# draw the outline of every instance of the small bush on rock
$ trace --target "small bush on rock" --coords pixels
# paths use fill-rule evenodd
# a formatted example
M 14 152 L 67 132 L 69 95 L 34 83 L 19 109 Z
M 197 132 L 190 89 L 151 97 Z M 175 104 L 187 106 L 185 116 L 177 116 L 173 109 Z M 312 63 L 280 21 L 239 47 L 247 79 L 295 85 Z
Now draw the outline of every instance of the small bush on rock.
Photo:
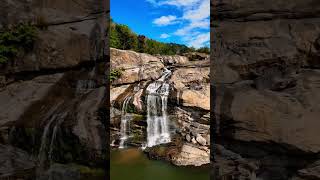
M 11 28 L 0 30 L 0 64 L 2 64 L 6 63 L 11 59 L 17 56 L 17 55 L 20 50 L 27 51 L 31 50 L 33 47 L 34 42 L 36 37 L 36 34 L 37 30 L 35 26 L 28 24 L 19 24 Z
M 124 70 L 122 69 L 113 69 L 112 71 L 111 69 L 110 76 L 109 77 L 111 82 L 112 82 L 121 77 L 122 73 Z

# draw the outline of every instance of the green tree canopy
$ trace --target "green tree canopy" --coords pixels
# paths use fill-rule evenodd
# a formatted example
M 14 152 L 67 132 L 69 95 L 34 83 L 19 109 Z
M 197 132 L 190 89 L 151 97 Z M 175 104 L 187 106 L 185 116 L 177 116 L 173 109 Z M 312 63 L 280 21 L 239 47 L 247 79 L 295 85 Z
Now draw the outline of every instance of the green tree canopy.
M 185 45 L 178 44 L 174 43 L 165 43 L 161 42 L 148 38 L 143 35 L 138 35 L 131 30 L 127 25 L 119 24 L 115 23 L 111 18 L 110 31 L 110 47 L 126 50 L 133 50 L 137 52 L 152 54 L 173 55 L 177 54 L 181 54 L 189 52 L 198 52 L 210 54 L 210 50 L 208 47 L 204 47 L 197 49 L 192 47 L 190 48 Z

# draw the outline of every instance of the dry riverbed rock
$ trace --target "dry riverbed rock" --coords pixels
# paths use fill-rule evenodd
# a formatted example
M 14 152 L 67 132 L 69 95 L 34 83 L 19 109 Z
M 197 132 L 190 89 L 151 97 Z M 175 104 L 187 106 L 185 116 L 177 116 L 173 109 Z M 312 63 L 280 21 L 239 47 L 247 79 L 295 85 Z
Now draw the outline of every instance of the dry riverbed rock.
M 182 147 L 181 151 L 178 155 L 173 158 L 173 164 L 180 166 L 200 166 L 205 165 L 210 163 L 210 158 L 209 153 L 210 155 L 210 150 L 207 148 L 206 147 L 198 148 L 190 144 L 184 144 Z

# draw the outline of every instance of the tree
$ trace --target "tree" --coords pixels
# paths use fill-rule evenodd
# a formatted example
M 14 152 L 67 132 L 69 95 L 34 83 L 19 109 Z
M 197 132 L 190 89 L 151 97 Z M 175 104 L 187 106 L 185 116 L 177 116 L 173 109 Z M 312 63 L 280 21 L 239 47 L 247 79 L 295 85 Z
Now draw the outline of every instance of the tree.
M 210 54 L 210 49 L 207 47 L 204 47 L 200 48 L 196 51 L 202 53 Z
M 116 25 L 113 23 L 111 23 L 110 28 L 110 47 L 116 48 L 120 49 L 118 48 L 121 48 L 121 44 L 118 32 L 116 29 Z
M 154 54 L 173 55 L 178 54 L 182 54 L 190 52 L 197 52 L 210 53 L 209 48 L 205 47 L 198 49 L 198 50 L 192 47 L 191 48 L 184 45 L 173 43 L 165 43 L 161 42 L 148 38 L 143 35 L 138 35 L 133 32 L 127 25 L 119 24 L 115 23 L 111 18 L 110 31 L 110 47 L 126 50 L 132 50 L 143 53 Z
M 143 35 L 139 35 L 138 38 L 138 50 L 137 51 L 142 53 L 145 52 L 146 46 L 146 37 Z

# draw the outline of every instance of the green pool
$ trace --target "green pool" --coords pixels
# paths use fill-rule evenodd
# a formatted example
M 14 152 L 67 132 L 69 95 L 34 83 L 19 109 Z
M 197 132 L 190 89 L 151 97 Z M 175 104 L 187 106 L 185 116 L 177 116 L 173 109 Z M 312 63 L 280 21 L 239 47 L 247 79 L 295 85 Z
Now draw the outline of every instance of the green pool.
M 209 168 L 194 168 L 178 167 L 174 166 L 169 163 L 161 161 L 150 160 L 138 149 L 127 149 L 125 150 L 117 150 L 111 152 L 111 161 L 110 174 L 111 180 L 196 180 L 209 180 Z

